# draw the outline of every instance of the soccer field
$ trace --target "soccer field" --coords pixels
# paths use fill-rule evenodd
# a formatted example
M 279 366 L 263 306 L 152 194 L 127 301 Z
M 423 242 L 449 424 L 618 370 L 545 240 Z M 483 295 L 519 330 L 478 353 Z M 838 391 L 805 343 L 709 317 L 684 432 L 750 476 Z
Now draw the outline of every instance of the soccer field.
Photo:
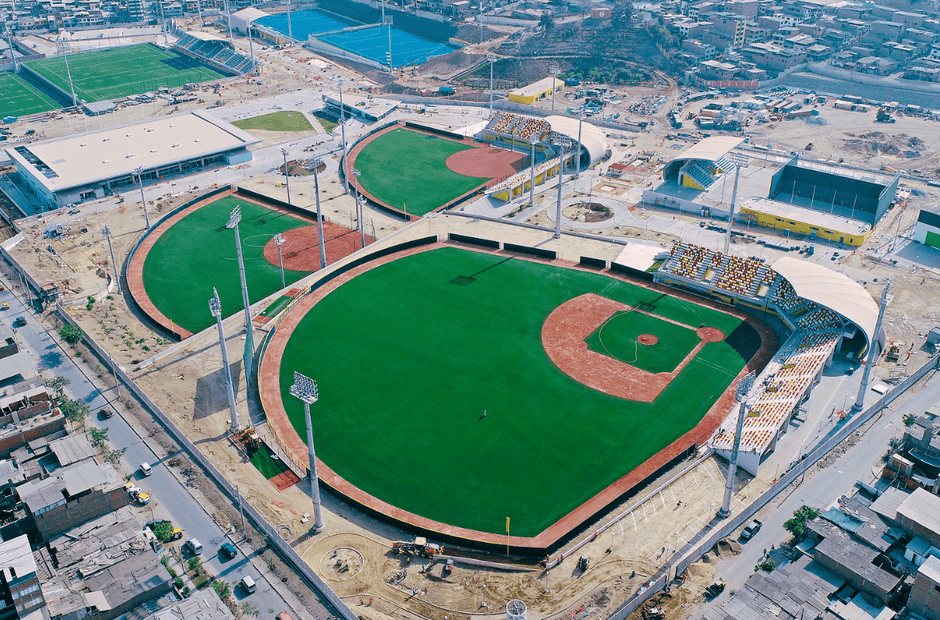
M 37 88 L 14 73 L 2 72 L 0 76 L 0 117 L 10 116 L 20 116 L 38 113 L 60 108 L 61 104 L 57 103 Z
M 346 481 L 384 502 L 426 518 L 481 532 L 505 533 L 505 517 L 510 517 L 514 536 L 537 535 L 697 425 L 755 351 L 737 349 L 726 342 L 708 342 L 653 403 L 628 401 L 587 388 L 552 364 L 542 345 L 541 330 L 548 315 L 561 304 L 590 292 L 686 325 L 715 327 L 728 336 L 743 324 L 734 316 L 603 275 L 457 248 L 444 248 L 408 256 L 374 268 L 341 285 L 311 308 L 290 336 L 280 363 L 279 391 L 294 429 L 305 437 L 302 403 L 288 394 L 295 370 L 318 380 L 320 400 L 314 405 L 316 446 L 319 458 Z M 662 327 L 646 320 L 642 334 Z M 669 337 L 668 330 L 660 332 L 661 343 Z
M 313 224 L 302 219 L 233 197 L 224 197 L 189 214 L 162 234 L 146 256 L 143 272 L 143 281 L 148 297 L 159 310 L 176 324 L 195 333 L 214 323 L 206 301 L 213 296 L 213 287 L 217 287 L 224 315 L 229 316 L 242 310 L 243 306 L 234 231 L 224 227 L 235 205 L 241 205 L 242 220 L 239 226 L 251 304 L 281 289 L 280 268 L 263 257 L 263 249 L 276 233 Z M 310 272 L 285 270 L 285 279 L 289 285 Z
M 435 136 L 406 129 L 401 129 L 382 134 L 366 144 L 355 158 L 354 165 L 361 173 L 358 184 L 379 201 L 413 215 L 423 215 L 436 209 L 489 180 L 489 178 L 471 177 L 459 174 L 448 169 L 445 162 L 451 154 L 474 147 Z
M 74 54 L 69 54 L 68 61 L 76 95 L 80 101 L 94 102 L 157 90 L 161 87 L 175 88 L 190 83 L 196 83 L 225 78 L 223 74 L 179 53 L 162 49 L 150 44 L 141 44 L 114 49 Z M 67 93 L 69 89 L 64 55 L 27 62 L 28 67 Z

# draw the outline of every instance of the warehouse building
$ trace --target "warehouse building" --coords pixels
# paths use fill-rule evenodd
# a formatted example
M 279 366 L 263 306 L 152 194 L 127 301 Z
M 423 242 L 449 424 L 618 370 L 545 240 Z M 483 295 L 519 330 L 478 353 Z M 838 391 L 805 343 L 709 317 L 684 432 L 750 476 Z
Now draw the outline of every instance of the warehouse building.
M 564 81 L 549 77 L 532 83 L 520 88 L 509 91 L 508 98 L 511 101 L 530 105 L 544 98 L 552 95 L 553 87 L 556 92 L 564 90 Z
M 144 184 L 189 174 L 208 168 L 241 163 L 251 160 L 252 154 L 247 148 L 261 142 L 247 133 L 201 110 L 121 128 L 115 128 L 79 136 L 8 148 L 6 152 L 27 188 L 45 208 L 53 209 L 73 203 L 97 199 L 137 184 L 139 174 Z
M 919 214 L 914 233 L 914 240 L 922 244 L 932 247 L 940 249 L 940 213 L 922 209 Z

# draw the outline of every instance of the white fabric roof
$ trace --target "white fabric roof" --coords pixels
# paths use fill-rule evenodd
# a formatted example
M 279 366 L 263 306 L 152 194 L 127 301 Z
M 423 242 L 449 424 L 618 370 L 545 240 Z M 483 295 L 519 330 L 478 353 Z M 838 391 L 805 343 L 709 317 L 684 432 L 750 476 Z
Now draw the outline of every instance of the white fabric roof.
M 608 146 L 606 135 L 596 126 L 586 121 L 581 123 L 581 143 L 589 152 L 592 165 L 603 158 Z M 544 120 L 550 124 L 552 131 L 562 134 L 576 141 L 578 140 L 579 123 L 578 119 L 555 115 L 546 117 Z
M 798 296 L 826 307 L 856 324 L 866 334 L 869 344 L 876 341 L 874 330 L 877 322 L 878 306 L 869 293 L 858 283 L 845 275 L 818 264 L 789 257 L 781 257 L 771 265 L 772 269 L 789 281 Z
M 713 161 L 718 159 L 729 152 L 744 140 L 741 138 L 730 136 L 717 136 L 704 139 L 692 146 L 680 155 L 677 160 L 701 159 L 702 160 Z

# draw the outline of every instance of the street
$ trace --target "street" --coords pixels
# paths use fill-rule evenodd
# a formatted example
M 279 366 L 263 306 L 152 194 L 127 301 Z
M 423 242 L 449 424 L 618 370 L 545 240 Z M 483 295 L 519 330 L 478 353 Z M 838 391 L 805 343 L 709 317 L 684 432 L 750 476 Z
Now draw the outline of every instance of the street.
M 42 327 L 18 297 L 8 288 L 0 294 L 0 303 L 7 302 L 11 308 L 4 312 L 3 320 L 12 323 L 17 317 L 24 316 L 28 323 L 15 332 L 21 347 L 30 352 L 37 361 L 38 369 L 45 377 L 58 376 L 68 379 L 70 383 L 66 390 L 70 397 L 89 406 L 91 413 L 86 424 L 108 430 L 108 438 L 113 448 L 126 448 L 119 471 L 132 472 L 131 478 L 153 498 L 149 506 L 137 509 L 145 512 L 144 521 L 169 519 L 184 530 L 184 539 L 197 538 L 203 545 L 202 559 L 209 573 L 227 581 L 239 606 L 248 602 L 258 613 L 260 618 L 271 618 L 289 607 L 244 554 L 244 548 L 253 553 L 248 545 L 240 547 L 238 555 L 231 559 L 219 557 L 219 547 L 229 539 L 204 508 L 195 500 L 186 487 L 168 468 L 163 461 L 140 436 L 135 428 L 123 418 L 121 410 L 110 405 L 117 413 L 109 419 L 102 419 L 98 411 L 110 402 L 88 379 L 82 371 Z M 253 577 L 258 589 L 250 595 L 237 583 L 245 576 Z M 154 468 L 151 476 L 145 478 L 138 468 L 145 461 Z M 318 617 L 325 618 L 331 615 L 317 603 L 314 609 Z M 240 541 L 242 537 L 239 532 L 233 540 Z M 108 389 L 108 397 L 117 395 Z

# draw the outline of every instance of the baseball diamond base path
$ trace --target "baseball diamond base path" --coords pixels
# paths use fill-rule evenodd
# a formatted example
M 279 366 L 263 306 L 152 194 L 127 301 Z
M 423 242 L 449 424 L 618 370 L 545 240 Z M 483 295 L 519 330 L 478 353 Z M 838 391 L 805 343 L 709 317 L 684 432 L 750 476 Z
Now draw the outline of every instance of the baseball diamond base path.
M 631 311 L 651 314 L 638 309 L 591 293 L 567 301 L 554 310 L 545 321 L 542 331 L 542 343 L 550 359 L 560 370 L 580 383 L 609 395 L 637 402 L 651 403 L 659 396 L 708 342 L 720 342 L 725 336 L 721 331 L 714 328 L 700 328 L 698 334 L 701 340 L 671 373 L 652 373 L 588 349 L 585 339 L 601 325 L 616 313 Z M 691 326 L 687 326 L 667 318 L 651 315 L 663 320 L 694 330 Z M 655 344 L 648 340 L 656 336 L 648 336 L 646 344 Z
M 719 396 L 697 425 L 657 453 L 538 534 L 532 537 L 510 536 L 458 527 L 406 511 L 373 496 L 348 482 L 320 460 L 317 465 L 321 482 L 352 503 L 381 518 L 434 534 L 448 540 L 492 548 L 508 544 L 518 552 L 526 554 L 539 554 L 550 552 L 645 480 L 692 447 L 703 442 L 710 436 L 733 407 L 736 380 L 751 370 L 765 366 L 776 349 L 777 340 L 772 330 L 744 313 L 711 301 L 658 285 L 635 281 L 616 273 L 604 272 L 609 277 L 726 313 L 746 322 L 761 339 L 760 346 L 737 376 Z M 290 313 L 281 319 L 268 344 L 265 355 L 260 364 L 258 376 L 260 396 L 269 422 L 293 454 L 304 457 L 307 447 L 292 425 L 284 408 L 280 383 L 281 361 L 293 331 L 314 306 L 342 285 L 374 268 L 411 255 L 437 250 L 444 247 L 463 247 L 449 242 L 435 244 L 382 257 L 353 269 L 330 281 L 297 303 Z M 592 273 L 597 272 L 554 260 L 555 265 Z M 505 252 L 490 253 L 516 260 L 528 260 Z M 701 334 L 712 338 L 717 333 Z

